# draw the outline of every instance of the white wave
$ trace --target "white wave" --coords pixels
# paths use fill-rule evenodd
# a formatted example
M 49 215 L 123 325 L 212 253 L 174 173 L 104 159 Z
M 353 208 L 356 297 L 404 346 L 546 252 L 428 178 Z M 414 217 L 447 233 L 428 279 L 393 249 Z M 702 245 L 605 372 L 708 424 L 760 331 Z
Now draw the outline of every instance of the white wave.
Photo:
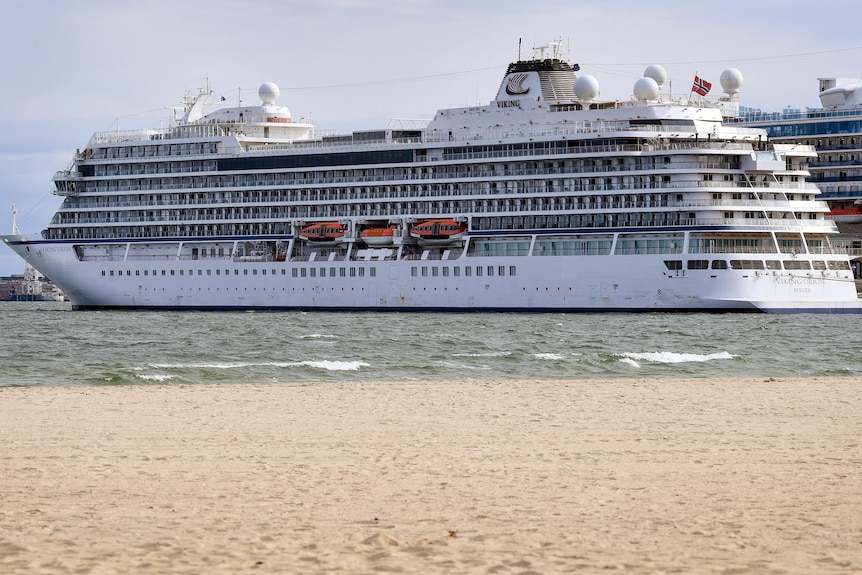
M 169 364 L 149 364 L 151 368 L 158 369 L 239 369 L 254 367 L 276 367 L 280 368 L 295 367 L 312 367 L 332 371 L 340 371 L 357 370 L 361 367 L 369 366 L 370 364 L 360 361 L 343 361 L 322 360 L 318 361 L 280 362 L 241 362 L 207 363 Z
M 564 359 L 562 355 L 557 354 L 553 353 L 536 353 L 532 355 L 537 359 L 546 360 L 560 360 Z
M 227 362 L 223 363 L 174 363 L 149 364 L 149 368 L 160 369 L 235 369 L 248 367 L 256 365 L 267 365 L 265 364 L 257 364 L 242 362 L 235 362 L 231 363 Z
M 657 363 L 676 363 L 703 362 L 715 360 L 733 359 L 733 355 L 727 352 L 721 352 L 710 354 L 700 354 L 669 352 L 648 352 L 644 353 L 624 353 L 619 355 L 625 359 L 646 361 Z
M 299 339 L 324 339 L 328 338 L 329 339 L 336 338 L 336 335 L 324 334 L 319 334 L 315 333 L 315 334 L 300 335 L 296 337 Z
M 323 360 L 321 361 L 305 361 L 291 364 L 295 366 L 304 366 L 322 369 L 329 371 L 355 371 L 363 367 L 371 366 L 367 363 L 362 361 L 335 361 Z
M 469 371 L 488 371 L 492 369 L 492 367 L 488 365 L 473 366 L 469 365 L 459 364 L 448 362 L 442 361 L 444 362 L 439 362 L 442 366 L 455 369 Z
M 619 360 L 621 361 L 619 362 L 628 364 L 636 368 L 640 368 L 640 364 L 631 358 L 625 357 Z
M 171 380 L 174 376 L 166 374 L 135 374 L 138 378 L 151 381 L 157 381 L 162 382 Z

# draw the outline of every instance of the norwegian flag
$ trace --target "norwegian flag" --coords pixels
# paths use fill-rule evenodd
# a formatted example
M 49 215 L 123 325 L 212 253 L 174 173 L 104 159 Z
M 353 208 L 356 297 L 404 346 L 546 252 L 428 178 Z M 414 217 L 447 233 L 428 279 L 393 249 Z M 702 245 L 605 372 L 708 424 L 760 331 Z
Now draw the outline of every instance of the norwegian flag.
M 710 90 L 712 85 L 711 83 L 701 78 L 697 75 L 695 75 L 693 84 L 692 91 L 702 96 L 706 96 Z

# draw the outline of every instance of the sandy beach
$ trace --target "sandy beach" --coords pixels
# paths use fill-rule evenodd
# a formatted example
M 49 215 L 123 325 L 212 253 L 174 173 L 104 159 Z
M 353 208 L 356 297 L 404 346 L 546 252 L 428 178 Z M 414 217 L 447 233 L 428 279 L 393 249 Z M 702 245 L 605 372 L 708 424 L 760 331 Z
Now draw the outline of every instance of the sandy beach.
M 0 494 L 0 572 L 7 573 L 470 573 L 859 573 L 862 563 L 862 378 L 759 379 L 715 379 L 340 383 L 310 384 L 0 388 Z

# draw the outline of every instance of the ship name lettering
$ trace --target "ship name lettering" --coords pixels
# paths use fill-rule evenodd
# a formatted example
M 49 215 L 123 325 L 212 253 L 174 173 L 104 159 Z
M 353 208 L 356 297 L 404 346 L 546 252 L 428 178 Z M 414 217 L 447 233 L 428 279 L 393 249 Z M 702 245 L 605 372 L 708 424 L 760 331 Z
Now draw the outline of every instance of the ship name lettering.
M 521 104 L 520 100 L 510 100 L 506 101 L 497 101 L 498 108 L 508 108 L 515 107 L 520 108 Z
M 72 248 L 68 246 L 49 246 L 44 248 L 40 251 L 47 252 L 68 252 L 72 251 Z
M 790 285 L 794 286 L 805 285 L 824 285 L 825 282 L 824 278 L 810 278 L 788 277 L 781 277 L 776 279 L 776 280 L 779 285 Z

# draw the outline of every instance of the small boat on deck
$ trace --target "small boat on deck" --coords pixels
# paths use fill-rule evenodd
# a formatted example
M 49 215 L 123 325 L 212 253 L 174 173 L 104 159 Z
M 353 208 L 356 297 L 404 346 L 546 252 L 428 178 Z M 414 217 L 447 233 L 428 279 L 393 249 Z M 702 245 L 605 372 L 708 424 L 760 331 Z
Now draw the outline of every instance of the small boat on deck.
M 467 228 L 466 224 L 452 219 L 431 219 L 412 226 L 410 234 L 411 236 L 420 240 L 420 242 L 428 244 L 444 244 L 454 242 L 460 240 L 466 232 Z
M 305 227 L 299 232 L 299 236 L 308 241 L 316 243 L 335 242 L 339 241 L 344 235 L 346 230 L 343 225 L 337 222 L 319 222 Z
M 360 238 L 369 246 L 379 246 L 392 245 L 394 242 L 396 227 L 392 226 L 393 227 L 372 227 L 364 229 L 360 232 Z

